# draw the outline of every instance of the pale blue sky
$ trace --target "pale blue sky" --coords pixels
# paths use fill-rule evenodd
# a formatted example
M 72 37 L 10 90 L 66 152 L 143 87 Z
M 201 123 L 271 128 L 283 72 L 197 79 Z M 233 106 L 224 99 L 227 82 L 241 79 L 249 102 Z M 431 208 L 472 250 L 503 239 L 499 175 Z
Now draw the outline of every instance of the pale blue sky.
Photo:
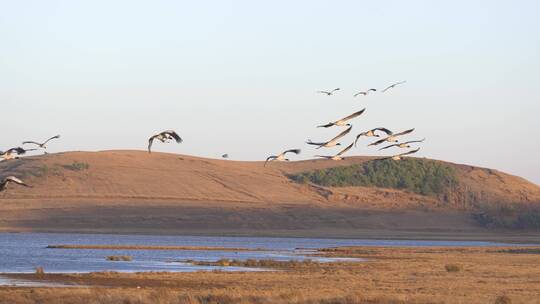
M 540 140 L 536 133 L 540 126 L 540 1 L 324 1 L 0 1 L 0 127 L 3 131 L 0 151 L 28 139 L 40 140 L 59 133 L 64 137 L 50 146 L 50 152 L 67 150 L 145 149 L 147 136 L 164 129 L 175 128 L 186 141 L 180 145 L 156 145 L 156 150 L 215 157 L 228 152 L 233 159 L 258 160 L 287 148 L 304 148 L 301 158 L 313 157 L 315 150 L 303 144 L 306 139 L 325 140 L 339 131 L 315 129 L 317 124 L 334 120 L 367 106 L 366 115 L 354 121 L 353 134 L 380 125 L 397 131 L 415 127 L 413 139 L 426 137 L 420 156 L 499 169 L 540 183 Z M 356 90 L 382 86 L 400 80 L 409 82 L 390 93 L 351 98 Z M 343 88 L 337 95 L 329 97 L 315 94 L 317 89 Z M 384 155 L 364 146 L 353 151 L 350 155 Z

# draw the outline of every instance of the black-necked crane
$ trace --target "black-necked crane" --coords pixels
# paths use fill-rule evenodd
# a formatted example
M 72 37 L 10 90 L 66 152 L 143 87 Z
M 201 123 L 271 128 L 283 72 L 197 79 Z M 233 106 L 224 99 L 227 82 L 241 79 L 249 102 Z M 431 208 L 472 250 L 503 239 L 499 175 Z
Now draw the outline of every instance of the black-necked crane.
M 352 148 L 354 143 L 351 143 L 350 145 L 345 148 L 335 155 L 333 156 L 316 155 L 314 156 L 328 159 L 337 161 L 342 160 L 345 158 L 341 156 Z
M 12 148 L 4 152 L 0 151 L 0 157 L 4 160 L 16 159 L 20 158 L 17 156 L 26 154 L 26 152 L 31 151 L 38 150 L 36 149 L 25 149 L 21 147 L 15 147 L 17 148 Z
M 354 142 L 354 146 L 356 146 L 358 139 L 363 136 L 370 137 L 380 137 L 380 135 L 376 134 L 376 131 L 380 131 L 385 133 L 388 135 L 392 135 L 393 133 L 393 132 L 385 128 L 379 127 L 381 128 L 375 128 L 361 133 L 357 135 L 355 140 Z
M 390 89 L 391 89 L 399 85 L 406 83 L 406 81 L 401 81 L 390 85 L 382 90 L 383 93 Z
M 381 148 L 378 150 L 382 150 L 387 149 L 392 147 L 405 148 L 411 148 L 410 144 L 413 143 L 419 143 L 424 141 L 425 139 L 425 138 L 421 140 L 406 141 L 408 142 L 398 143 L 392 144 Z
M 272 155 L 267 158 L 264 164 L 264 167 L 270 161 L 290 161 L 284 156 L 288 153 L 300 154 L 301 153 L 301 149 L 289 149 L 277 155 Z
M 354 94 L 353 97 L 357 97 L 359 95 L 363 95 L 365 96 L 369 94 L 369 92 L 376 92 L 377 90 L 373 88 L 371 88 L 365 91 L 361 91 Z
M 330 96 L 334 94 L 334 92 L 341 90 L 339 89 L 341 88 L 336 88 L 330 91 L 317 91 L 317 93 L 327 94 L 325 95 Z
M 346 135 L 351 131 L 352 127 L 351 125 L 350 127 L 338 134 L 337 136 L 326 142 L 321 142 L 319 143 L 313 142 L 310 140 L 309 139 L 306 143 L 310 145 L 314 145 L 318 146 L 317 149 L 318 149 L 322 147 L 333 147 L 339 145 L 341 145 L 342 144 L 338 142 L 339 139 Z
M 46 145 L 48 142 L 54 139 L 59 139 L 60 137 L 60 135 L 56 135 L 46 140 L 45 142 L 41 143 L 33 141 L 25 141 L 22 143 L 23 145 L 28 144 L 33 144 L 39 147 L 40 148 L 45 149 L 47 148 Z
M 392 156 L 383 158 L 378 160 L 382 160 L 391 159 L 397 161 L 402 159 L 402 157 L 408 155 L 413 154 L 419 151 L 420 149 L 421 148 L 416 148 L 418 149 L 412 150 L 407 152 Z
M 151 148 L 154 140 L 158 140 L 162 142 L 163 143 L 168 143 L 170 139 L 171 140 L 175 140 L 178 144 L 179 143 L 183 142 L 182 138 L 174 131 L 172 130 L 167 130 L 152 136 L 152 137 L 149 138 L 148 142 L 148 152 L 151 153 Z
M 394 143 L 398 142 L 398 141 L 397 137 L 408 134 L 414 131 L 414 128 L 411 129 L 407 130 L 406 130 L 402 132 L 394 134 L 392 134 L 384 138 L 370 144 L 367 146 L 371 146 L 378 145 L 385 142 L 394 142 Z
M 0 183 L 0 192 L 6 191 L 8 184 L 13 183 L 23 186 L 28 187 L 32 187 L 21 180 L 14 176 L 6 176 Z
M 333 122 L 328 123 L 328 124 L 316 126 L 318 127 L 322 127 L 326 128 L 334 126 L 350 126 L 352 125 L 346 122 L 361 115 L 365 112 L 366 109 L 365 108 L 352 114 L 348 116 Z

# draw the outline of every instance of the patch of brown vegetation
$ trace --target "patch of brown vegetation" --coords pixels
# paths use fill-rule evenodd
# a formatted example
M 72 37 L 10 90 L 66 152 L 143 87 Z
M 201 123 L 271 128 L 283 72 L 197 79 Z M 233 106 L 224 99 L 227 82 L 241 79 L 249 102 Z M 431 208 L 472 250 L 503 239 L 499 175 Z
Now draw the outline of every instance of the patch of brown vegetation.
M 321 253 L 327 256 L 342 256 L 368 258 L 368 262 L 315 263 L 301 267 L 284 268 L 280 271 L 231 273 L 224 272 L 172 273 L 133 273 L 47 274 L 41 278 L 31 275 L 11 275 L 18 278 L 75 283 L 95 288 L 0 288 L 0 298 L 7 303 L 153 303 L 213 303 L 454 303 L 494 303 L 503 296 L 515 303 L 538 303 L 540 288 L 539 255 L 504 253 L 505 248 L 395 248 L 349 247 L 329 249 Z M 461 265 L 461 271 L 450 273 L 443 267 L 450 264 Z

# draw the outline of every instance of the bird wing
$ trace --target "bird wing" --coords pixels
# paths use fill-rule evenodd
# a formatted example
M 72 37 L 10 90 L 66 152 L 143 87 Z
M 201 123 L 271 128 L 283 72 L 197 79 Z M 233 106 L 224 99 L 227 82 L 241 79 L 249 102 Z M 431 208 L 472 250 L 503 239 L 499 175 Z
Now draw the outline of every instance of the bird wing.
M 387 134 L 388 135 L 392 135 L 393 133 L 393 132 L 385 128 L 379 127 L 381 128 L 376 128 L 371 131 L 381 131 Z
M 330 127 L 334 125 L 335 124 L 331 122 L 331 123 L 326 124 L 324 125 L 320 125 L 316 127 L 322 127 L 326 128 Z
M 399 136 L 400 136 L 411 133 L 412 132 L 416 129 L 413 128 L 411 129 L 409 129 L 399 133 L 393 135 L 394 137 Z
M 403 156 L 413 154 L 419 151 L 420 149 L 421 148 L 417 148 L 417 149 L 406 152 L 398 155 L 399 156 Z
M 54 139 L 56 139 L 60 138 L 60 135 L 55 135 L 57 136 L 54 136 L 46 140 L 43 144 L 44 145 L 50 141 Z
M 369 144 L 368 146 L 373 146 L 378 145 L 384 142 L 389 138 L 387 137 L 388 138 L 384 138 Z
M 352 143 L 337 154 L 337 156 L 341 156 L 342 155 L 352 148 L 352 147 L 354 143 L 354 142 Z
M 28 144 L 32 144 L 40 146 L 42 144 L 32 141 L 26 141 L 22 142 L 23 145 Z
M 356 146 L 357 142 L 361 136 L 367 135 L 366 134 L 366 132 L 363 132 L 357 135 L 355 140 L 354 142 L 354 146 Z
M 282 153 L 283 154 L 289 153 L 289 152 L 297 154 L 300 154 L 301 153 L 301 149 L 289 149 L 291 150 L 287 150 Z
M 150 137 L 148 141 L 149 142 L 148 145 L 148 152 L 151 153 L 151 148 L 154 140 L 157 136 L 158 135 L 153 135 L 155 136 Z
M 326 143 L 317 143 L 313 142 L 310 140 L 306 141 L 306 144 L 313 145 L 321 146 L 325 144 Z
M 277 157 L 277 156 L 269 156 L 266 160 L 264 164 L 265 167 L 268 161 L 278 158 Z
M 340 88 L 336 88 L 331 91 L 332 92 L 340 90 Z
M 371 88 L 367 91 L 378 91 L 374 88 Z
M 359 116 L 365 112 L 363 111 L 367 110 L 365 108 L 348 116 L 341 119 L 340 121 L 346 121 L 354 118 Z
M 326 91 L 317 91 L 317 93 L 321 93 L 328 94 L 329 96 L 330 92 Z
M 366 93 L 362 91 L 360 92 L 358 92 L 353 95 L 353 97 L 357 97 L 359 95 L 366 95 Z
M 163 132 L 160 134 L 165 134 L 169 135 L 173 137 L 177 143 L 179 143 L 183 142 L 182 138 L 173 130 L 168 130 Z
M 416 140 L 404 142 L 404 144 L 416 143 L 425 141 L 425 138 L 421 140 Z
M 351 125 L 350 127 L 340 133 L 335 137 L 328 142 L 330 142 L 338 139 L 346 135 L 351 131 L 352 127 Z
M 331 156 L 318 155 L 314 155 L 314 157 L 317 157 L 329 159 L 333 157 Z
M 392 144 L 387 146 L 386 146 L 379 149 L 379 151 L 382 150 L 390 148 L 396 146 L 400 145 L 398 144 Z
M 18 154 L 18 155 L 22 155 L 26 153 L 27 150 L 24 149 L 20 147 L 15 147 L 17 148 L 12 148 L 6 151 L 6 153 L 12 153 L 14 152 Z M 31 151 L 30 149 L 27 151 Z M 31 149 L 34 150 L 36 149 Z
M 389 89 L 401 84 L 405 83 L 407 81 L 400 81 L 402 82 L 398 82 L 391 85 L 382 90 L 382 92 L 386 92 Z
M 25 183 L 21 180 L 14 176 L 9 176 L 4 180 L 13 182 L 15 183 L 26 187 L 30 187 L 29 185 Z

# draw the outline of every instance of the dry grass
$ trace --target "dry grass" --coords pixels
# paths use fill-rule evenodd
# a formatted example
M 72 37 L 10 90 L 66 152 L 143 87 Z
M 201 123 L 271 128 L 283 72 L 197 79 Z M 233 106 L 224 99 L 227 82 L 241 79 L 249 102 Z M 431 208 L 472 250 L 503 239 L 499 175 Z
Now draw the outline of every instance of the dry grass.
M 445 268 L 447 272 L 459 272 L 461 269 L 462 268 L 458 265 L 454 264 L 447 264 L 446 266 L 445 264 Z
M 40 266 L 36 266 L 38 267 L 35 267 L 35 274 L 39 276 L 41 276 L 45 274 L 44 268 Z
M 120 303 L 259 303 L 335 304 L 348 303 L 395 303 L 462 303 L 473 304 L 488 303 L 507 304 L 510 299 L 512 304 L 539 303 L 540 285 L 540 255 L 505 253 L 506 248 L 397 248 L 349 247 L 329 250 L 323 253 L 328 256 L 346 256 L 367 258 L 369 262 L 307 263 L 301 267 L 286 267 L 287 262 L 282 262 L 280 271 L 254 272 L 140 273 L 120 273 L 110 272 L 86 274 L 46 274 L 41 277 L 33 275 L 12 275 L 12 277 L 57 282 L 67 282 L 96 287 L 90 288 L 0 288 L 0 303 L 20 304 L 41 303 L 109 303 L 113 304 Z M 446 272 L 445 265 L 460 265 L 461 271 L 452 273 Z M 256 264 L 264 264 L 264 261 L 252 261 Z
M 131 261 L 134 259 L 130 256 L 126 255 L 121 255 L 119 256 L 108 256 L 107 255 L 106 260 L 111 261 Z
M 238 267 L 261 268 L 291 269 L 311 267 L 316 267 L 320 265 L 320 263 L 308 259 L 308 260 L 297 261 L 297 260 L 282 261 L 272 260 L 271 259 L 259 260 L 254 259 L 240 260 L 221 259 L 214 262 L 199 261 L 187 260 L 182 262 L 191 263 L 195 265 L 210 266 L 234 266 Z

